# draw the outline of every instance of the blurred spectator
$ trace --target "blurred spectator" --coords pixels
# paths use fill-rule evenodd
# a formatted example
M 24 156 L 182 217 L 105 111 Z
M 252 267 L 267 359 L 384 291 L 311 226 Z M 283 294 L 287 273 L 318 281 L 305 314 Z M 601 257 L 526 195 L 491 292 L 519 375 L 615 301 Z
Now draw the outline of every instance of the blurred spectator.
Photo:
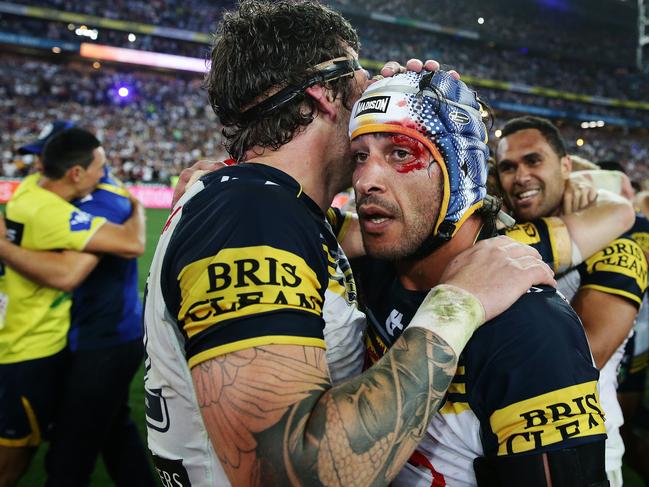
M 108 163 L 113 167 L 115 175 L 126 182 L 158 182 L 168 184 L 170 176 L 177 174 L 191 162 L 201 158 L 224 159 L 226 155 L 221 144 L 220 125 L 209 106 L 206 95 L 201 91 L 201 80 L 195 76 L 171 75 L 156 73 L 117 71 L 109 69 L 96 70 L 82 64 L 61 65 L 3 56 L 0 71 L 0 112 L 1 116 L 0 151 L 3 175 L 19 176 L 26 173 L 25 166 L 29 161 L 23 156 L 14 156 L 17 147 L 29 141 L 44 119 L 69 119 L 94 131 L 110 150 Z M 120 86 L 127 86 L 131 92 L 126 99 L 120 99 L 116 92 Z

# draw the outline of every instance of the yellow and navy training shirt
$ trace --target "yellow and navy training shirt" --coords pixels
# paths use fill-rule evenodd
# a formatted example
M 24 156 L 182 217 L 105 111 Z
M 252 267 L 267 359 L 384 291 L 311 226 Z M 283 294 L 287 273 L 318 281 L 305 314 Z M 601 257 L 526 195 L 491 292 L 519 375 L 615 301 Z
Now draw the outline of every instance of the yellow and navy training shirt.
M 502 314 L 480 327 L 469 341 L 459 360 L 459 365 L 440 413 L 433 417 L 425 437 L 417 450 L 428 458 L 435 471 L 434 475 L 442 475 L 449 485 L 476 485 L 472 462 L 476 457 L 527 454 L 563 449 L 605 440 L 604 420 L 597 390 L 598 371 L 592 363 L 590 351 L 582 325 L 572 308 L 551 287 L 534 287 Z M 366 339 L 370 363 L 378 360 L 397 339 L 408 325 L 427 293 L 423 291 L 411 291 L 403 288 L 389 263 L 375 263 L 362 268 L 358 283 L 367 303 L 368 328 Z M 395 485 L 413 485 L 417 476 L 430 475 L 407 465 L 395 480 Z
M 6 265 L 6 280 L 5 287 L 8 297 L 8 303 L 4 329 L 0 329 L 0 363 L 11 363 L 46 357 L 56 353 L 64 348 L 70 321 L 70 311 L 71 301 L 69 293 L 40 285 L 23 277 Z M 37 182 L 41 175 L 35 174 L 26 178 L 17 189 L 6 207 L 7 236 L 10 241 L 27 249 L 38 250 L 83 250 L 87 243 L 106 220 L 89 215 L 50 191 L 41 188 Z
M 260 345 L 277 344 L 292 344 L 325 347 L 323 335 L 324 322 L 322 316 L 325 291 L 336 268 L 335 254 L 338 245 L 324 214 L 314 202 L 302 192 L 300 185 L 285 173 L 261 164 L 245 164 L 220 170 L 202 179 L 206 187 L 183 206 L 181 218 L 171 238 L 163 261 L 161 285 L 165 303 L 177 320 L 179 330 L 186 339 L 186 353 L 190 366 L 220 355 Z
M 645 253 L 649 255 L 649 219 L 642 214 L 636 212 L 636 217 L 633 226 L 627 233 L 631 238 L 637 242 Z
M 641 247 L 632 239 L 624 235 L 612 241 L 609 245 L 586 260 L 575 269 L 558 280 L 559 290 L 571 301 L 580 288 L 592 289 L 607 294 L 621 297 L 639 309 L 647 286 L 647 262 Z M 605 427 L 608 437 L 606 443 L 606 471 L 613 471 L 621 468 L 624 446 L 619 430 L 623 422 L 623 414 L 617 398 L 617 374 L 625 351 L 625 341 L 618 346 L 601 370 L 599 382 L 600 402 L 606 417 Z M 613 327 L 617 324 L 612 322 L 599 324 Z

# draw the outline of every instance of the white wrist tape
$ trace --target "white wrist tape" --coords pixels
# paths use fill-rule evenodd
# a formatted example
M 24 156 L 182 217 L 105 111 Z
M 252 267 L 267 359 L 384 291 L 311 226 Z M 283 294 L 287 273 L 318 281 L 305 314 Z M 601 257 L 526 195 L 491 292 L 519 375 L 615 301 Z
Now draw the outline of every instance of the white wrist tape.
M 481 302 L 469 292 L 455 286 L 443 284 L 433 287 L 419 307 L 408 328 L 419 327 L 429 330 L 442 339 L 450 346 L 458 357 L 475 330 L 485 322 L 485 311 Z

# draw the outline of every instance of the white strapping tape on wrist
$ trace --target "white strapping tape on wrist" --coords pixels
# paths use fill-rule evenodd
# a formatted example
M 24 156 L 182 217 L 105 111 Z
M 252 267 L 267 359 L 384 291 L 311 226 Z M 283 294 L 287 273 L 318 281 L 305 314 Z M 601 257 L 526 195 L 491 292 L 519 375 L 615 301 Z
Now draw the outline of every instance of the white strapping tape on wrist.
M 456 286 L 444 284 L 432 288 L 419 307 L 408 327 L 419 327 L 429 330 L 442 339 L 450 346 L 458 357 L 477 328 L 485 322 L 485 311 L 481 302 L 470 293 Z

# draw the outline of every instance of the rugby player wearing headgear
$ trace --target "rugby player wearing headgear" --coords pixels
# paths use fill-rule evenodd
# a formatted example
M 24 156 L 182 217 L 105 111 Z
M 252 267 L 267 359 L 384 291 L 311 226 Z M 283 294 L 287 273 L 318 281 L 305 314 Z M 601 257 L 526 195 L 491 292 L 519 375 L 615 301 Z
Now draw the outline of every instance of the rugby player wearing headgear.
M 625 342 L 631 331 L 647 285 L 647 261 L 639 245 L 626 234 L 613 241 L 605 248 L 587 259 L 576 269 L 565 275 L 559 282 L 559 289 L 571 302 L 583 322 L 596 365 L 600 370 L 600 399 L 606 418 L 606 468 L 608 478 L 612 486 L 622 485 L 621 467 L 624 445 L 619 432 L 623 419 L 616 392 L 617 382 L 617 370 L 623 355 Z M 519 221 L 525 222 L 565 212 L 562 201 L 572 164 L 558 130 L 550 121 L 536 117 L 527 116 L 510 120 L 505 126 L 496 152 L 498 177 L 509 207 Z M 528 242 L 538 248 L 542 255 L 552 255 L 552 242 L 543 238 L 535 242 Z
M 130 256 L 137 256 L 143 251 L 144 217 L 142 206 L 133 199 L 133 214 L 121 225 L 107 222 L 105 218 L 93 216 L 73 206 L 70 201 L 84 197 L 93 191 L 104 172 L 105 155 L 99 141 L 88 130 L 69 128 L 51 138 L 43 149 L 42 163 L 43 173 L 30 175 L 23 181 L 7 204 L 6 224 L 0 219 L 0 258 L 6 265 L 6 289 L 9 299 L 4 329 L 0 329 L 0 394 L 4 399 L 0 404 L 0 485 L 14 485 L 26 469 L 42 438 L 47 436 L 56 408 L 68 331 L 70 323 L 71 292 L 97 264 L 98 257 L 90 252 L 104 252 Z M 35 250 L 52 250 L 45 256 L 34 257 Z
M 407 73 L 372 84 L 353 108 L 349 130 L 355 167 L 353 180 L 363 239 L 370 260 L 359 269 L 360 292 L 366 299 L 369 326 L 367 343 L 371 360 L 377 360 L 420 320 L 415 311 L 433 295 L 446 267 L 458 253 L 472 248 L 482 229 L 493 229 L 493 217 L 484 212 L 488 152 L 481 105 L 474 92 L 442 71 L 431 73 Z M 572 486 L 607 485 L 604 464 L 604 420 L 597 399 L 597 370 L 593 365 L 585 334 L 576 314 L 552 287 L 533 287 L 515 303 L 475 332 L 461 355 L 457 371 L 440 412 L 432 418 L 422 442 L 392 485 L 414 486 L 469 485 Z
M 324 216 L 335 194 L 349 185 L 351 170 L 347 131 L 351 107 L 368 82 L 357 61 L 358 37 L 344 17 L 315 2 L 277 2 L 243 1 L 236 12 L 226 13 L 213 48 L 207 91 L 223 125 L 230 152 L 239 163 L 212 173 L 197 181 L 177 203 L 161 237 L 148 280 L 145 316 L 147 418 L 150 447 L 160 474 L 181 479 L 185 485 L 385 485 L 396 475 L 411 453 L 444 394 L 454 372 L 458 353 L 483 316 L 482 304 L 489 318 L 520 296 L 522 280 L 552 282 L 548 269 L 524 246 L 509 249 L 510 239 L 480 246 L 470 257 L 461 254 L 418 314 L 420 326 L 411 328 L 377 366 L 354 378 L 363 354 L 361 335 L 365 320 L 356 307 L 354 282 L 345 258 Z M 502 288 L 510 279 L 517 281 L 518 289 Z M 482 270 L 495 274 L 489 278 L 475 279 Z

